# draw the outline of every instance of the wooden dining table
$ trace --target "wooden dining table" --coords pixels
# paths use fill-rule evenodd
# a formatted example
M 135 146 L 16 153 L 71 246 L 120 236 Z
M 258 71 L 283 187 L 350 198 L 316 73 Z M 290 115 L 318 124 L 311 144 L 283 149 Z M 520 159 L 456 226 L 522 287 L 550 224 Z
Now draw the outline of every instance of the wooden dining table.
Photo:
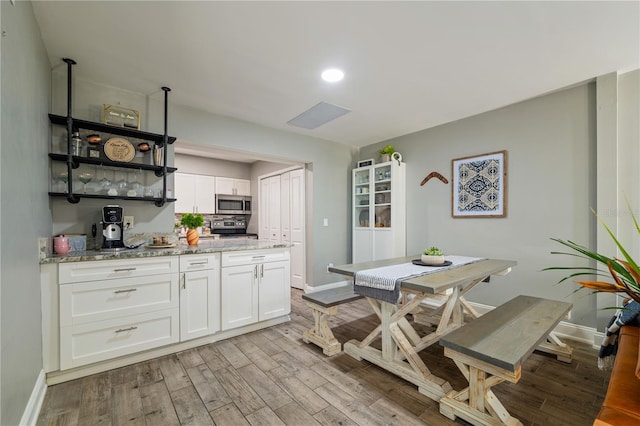
M 428 274 L 400 280 L 400 297 L 398 303 L 392 303 L 367 296 L 367 300 L 380 320 L 380 324 L 361 341 L 351 340 L 344 344 L 344 352 L 358 360 L 364 359 L 416 385 L 420 393 L 438 401 L 453 388 L 446 380 L 434 375 L 419 355 L 420 351 L 437 342 L 443 336 L 463 326 L 465 322 L 465 316 L 476 319 L 479 315 L 463 296 L 477 285 L 492 275 L 506 275 L 517 262 L 511 260 L 481 259 L 475 262 L 437 270 Z M 357 273 L 366 270 L 410 262 L 420 256 L 404 257 L 336 266 L 329 266 L 328 271 L 353 278 Z M 420 313 L 423 302 L 434 302 L 438 307 L 425 318 L 434 325 L 435 330 L 421 335 L 407 318 L 408 314 Z M 380 339 L 380 350 L 373 345 Z

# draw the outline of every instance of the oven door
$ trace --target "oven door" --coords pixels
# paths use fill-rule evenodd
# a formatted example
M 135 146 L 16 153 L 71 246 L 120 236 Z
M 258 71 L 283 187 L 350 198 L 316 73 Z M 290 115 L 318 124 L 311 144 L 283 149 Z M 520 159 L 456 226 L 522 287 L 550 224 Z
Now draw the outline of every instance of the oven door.
M 216 194 L 216 204 L 215 202 L 216 210 L 215 214 L 244 214 L 244 197 L 240 196 L 226 195 L 220 195 Z

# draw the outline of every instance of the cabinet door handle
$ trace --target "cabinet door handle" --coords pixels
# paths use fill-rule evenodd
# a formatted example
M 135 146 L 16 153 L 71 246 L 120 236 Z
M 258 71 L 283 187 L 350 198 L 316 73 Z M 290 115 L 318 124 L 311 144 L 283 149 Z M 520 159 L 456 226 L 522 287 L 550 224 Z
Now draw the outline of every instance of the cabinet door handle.
M 258 265 L 255 265 L 254 268 L 254 278 L 257 279 L 257 275 Z
M 115 272 L 123 272 L 134 271 L 138 268 L 133 267 L 131 268 L 122 268 L 112 270 Z
M 261 271 L 260 275 L 262 279 L 264 276 L 264 264 L 261 264 L 260 267 Z
M 123 329 L 119 329 L 114 332 L 116 333 L 120 333 L 134 330 L 138 328 L 137 326 L 133 326 L 128 328 Z
M 135 288 L 132 289 L 120 290 L 118 290 L 114 291 L 115 294 L 126 293 L 134 292 L 138 290 Z
M 202 262 L 191 262 L 190 261 L 189 266 L 204 265 L 205 265 L 209 262 L 205 261 L 200 261 Z
M 183 283 L 183 289 L 186 289 L 186 273 L 183 273 L 182 279 Z
M 264 255 L 255 255 L 257 256 L 252 256 L 252 259 L 262 259 L 266 256 Z

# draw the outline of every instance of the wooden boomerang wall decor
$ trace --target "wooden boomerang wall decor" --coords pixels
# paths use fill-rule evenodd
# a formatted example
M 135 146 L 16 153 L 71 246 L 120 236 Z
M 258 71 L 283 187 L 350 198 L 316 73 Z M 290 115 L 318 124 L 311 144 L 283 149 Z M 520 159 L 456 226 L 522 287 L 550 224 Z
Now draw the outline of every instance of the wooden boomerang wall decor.
M 437 178 L 441 181 L 446 184 L 448 184 L 448 180 L 441 174 L 437 172 L 434 171 L 429 174 L 421 181 L 420 186 L 422 186 L 428 181 L 432 178 Z

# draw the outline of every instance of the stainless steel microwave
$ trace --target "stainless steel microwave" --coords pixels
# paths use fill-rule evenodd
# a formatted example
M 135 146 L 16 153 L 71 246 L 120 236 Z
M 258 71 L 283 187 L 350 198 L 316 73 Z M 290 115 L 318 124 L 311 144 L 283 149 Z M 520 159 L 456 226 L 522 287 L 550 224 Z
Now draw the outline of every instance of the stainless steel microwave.
M 215 214 L 251 214 L 252 197 L 250 196 L 227 195 L 223 194 L 215 194 Z

